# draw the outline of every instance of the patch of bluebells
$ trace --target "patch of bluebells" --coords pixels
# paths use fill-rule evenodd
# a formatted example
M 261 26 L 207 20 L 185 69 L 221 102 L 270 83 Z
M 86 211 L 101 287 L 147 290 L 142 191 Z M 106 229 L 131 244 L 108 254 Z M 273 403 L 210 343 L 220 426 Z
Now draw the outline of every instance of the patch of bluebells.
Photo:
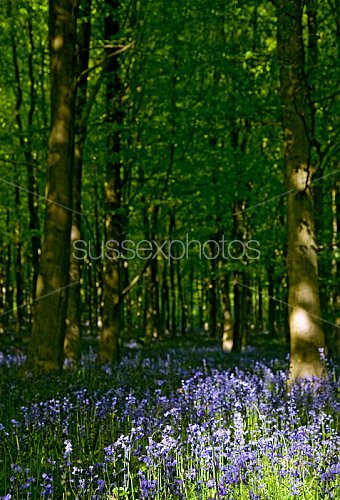
M 12 352 L 6 353 L 0 352 L 0 365 L 1 367 L 10 368 L 21 366 L 25 361 L 26 359 L 26 355 L 19 351 L 17 352 Z
M 97 499 L 118 498 L 139 499 L 227 499 L 338 498 L 340 485 L 339 380 L 334 376 L 332 382 L 307 381 L 296 385 L 287 395 L 286 388 L 287 375 L 284 362 L 278 358 L 259 362 L 253 352 L 224 366 L 228 358 L 215 348 L 202 348 L 193 350 L 171 350 L 163 356 L 147 356 L 138 351 L 125 356 L 117 369 L 96 369 L 93 353 L 83 360 L 81 370 L 84 375 L 83 386 L 71 386 L 68 392 L 49 399 L 24 403 L 12 418 L 0 424 L 0 498 L 6 500 L 28 498 L 76 498 Z M 17 365 L 0 356 L 9 371 Z M 68 366 L 66 372 L 77 373 L 78 367 Z M 17 364 L 24 360 L 18 357 Z M 91 378 L 91 384 L 84 381 Z

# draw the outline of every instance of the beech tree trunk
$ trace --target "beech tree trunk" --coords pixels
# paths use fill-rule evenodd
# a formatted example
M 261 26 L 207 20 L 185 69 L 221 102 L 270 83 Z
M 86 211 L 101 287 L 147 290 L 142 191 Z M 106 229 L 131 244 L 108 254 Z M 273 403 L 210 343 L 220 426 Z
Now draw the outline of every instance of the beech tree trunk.
M 22 77 L 19 68 L 19 61 L 14 32 L 12 31 L 10 35 L 15 82 L 15 95 L 16 99 L 15 110 L 15 117 L 19 135 L 19 143 L 27 165 L 28 177 L 28 205 L 30 216 L 30 221 L 29 226 L 32 231 L 32 256 L 33 278 L 33 286 L 36 286 L 38 248 L 37 241 L 37 207 L 34 198 L 35 187 L 34 178 L 34 161 L 31 147 L 30 134 L 33 124 L 33 117 L 35 109 L 35 100 L 32 53 L 34 48 L 32 34 L 31 16 L 29 14 L 28 24 L 29 44 L 28 62 L 30 85 L 30 104 L 28 115 L 27 130 L 24 130 L 24 126 L 22 117 L 23 95 Z M 23 290 L 22 247 L 21 234 L 22 230 L 20 216 L 20 211 L 21 199 L 19 187 L 20 175 L 15 164 L 14 169 L 16 181 L 15 191 L 14 189 L 16 212 L 17 216 L 15 232 L 16 237 L 15 242 L 15 255 L 16 303 L 17 307 L 16 314 L 16 336 L 19 338 L 23 319 L 23 312 L 22 308 L 23 300 Z M 8 1 L 7 8 L 7 14 L 9 17 L 13 16 L 12 5 Z M 28 136 L 27 143 L 25 141 L 25 136 Z
M 186 335 L 187 325 L 187 320 L 186 301 L 185 299 L 183 283 L 181 271 L 180 259 L 177 258 L 176 261 L 177 286 L 178 290 L 178 300 L 180 307 L 178 314 L 180 315 L 178 323 L 180 326 L 182 335 Z
M 169 266 L 170 282 L 171 304 L 171 322 L 170 320 L 171 328 L 171 335 L 174 336 L 176 335 L 177 324 L 176 317 L 177 307 L 176 292 L 175 273 L 175 269 L 174 260 L 170 257 Z M 175 228 L 175 215 L 172 211 L 170 215 L 169 234 L 169 241 L 172 241 Z
M 4 262 L 5 260 L 2 253 L 1 255 L 0 253 L 0 336 L 4 334 L 5 330 L 6 318 L 6 311 L 5 307 L 6 301 L 6 292 L 5 269 Z M 3 242 L 1 237 L 0 240 L 0 248 L 3 248 Z
M 36 293 L 37 301 L 34 308 L 31 342 L 28 357 L 28 367 L 45 371 L 61 369 L 63 365 L 63 346 L 66 323 L 67 292 L 69 280 L 69 268 L 72 190 L 74 142 L 74 95 L 75 91 L 74 70 L 74 60 L 76 33 L 76 2 L 72 0 L 50 0 L 49 6 L 51 93 L 51 124 L 46 181 L 46 199 L 45 220 L 39 273 Z
M 157 258 L 151 258 L 149 267 L 147 271 L 147 284 L 146 307 L 146 320 L 145 331 L 147 340 L 149 341 L 153 338 L 158 338 L 161 332 L 160 315 L 159 292 L 159 278 Z M 157 205 L 149 209 L 146 207 L 144 216 L 145 236 L 146 241 L 152 242 L 156 241 L 156 231 L 158 222 L 159 210 L 160 207 Z M 151 214 L 150 219 L 149 220 L 148 210 Z M 154 249 L 156 254 L 156 247 L 152 244 Z
M 83 111 L 86 105 L 87 95 L 87 76 L 86 71 L 88 67 L 91 29 L 90 15 L 91 11 L 91 0 L 85 0 L 83 4 L 83 9 L 81 13 L 85 20 L 80 24 L 77 35 L 77 46 L 78 46 L 76 75 L 79 79 L 77 90 L 75 109 L 75 144 L 72 205 L 74 211 L 72 215 L 71 241 L 70 264 L 70 284 L 67 309 L 66 332 L 64 343 L 64 353 L 65 357 L 77 362 L 80 356 L 81 326 L 81 305 L 80 286 L 81 270 L 80 261 L 73 249 L 73 245 L 76 241 L 81 239 L 81 197 L 83 152 L 87 130 L 87 124 L 83 117 Z
M 332 190 L 332 213 L 333 217 L 332 224 L 332 248 L 334 253 L 332 260 L 332 268 L 331 270 L 333 286 L 331 301 L 334 313 L 333 312 L 334 324 L 332 334 L 331 344 L 332 354 L 339 355 L 340 353 L 340 287 L 339 272 L 340 266 L 339 259 L 336 258 L 336 253 L 339 248 L 340 218 L 340 181 L 337 181 L 335 186 Z
M 275 294 L 274 287 L 274 263 L 272 258 L 268 265 L 267 271 L 268 275 L 268 329 L 270 338 L 274 338 L 277 334 L 276 329 L 276 305 L 274 299 Z
M 117 129 L 117 124 L 121 123 L 122 116 L 120 111 L 121 83 L 119 76 L 119 59 L 112 56 L 113 48 L 106 48 L 106 75 L 107 79 L 106 90 L 106 96 L 109 130 L 107 141 L 107 150 L 108 158 L 106 166 L 105 199 L 105 236 L 106 242 L 113 240 L 119 243 L 123 238 L 123 220 L 121 212 L 122 204 L 122 189 L 121 166 L 119 157 L 120 145 L 120 133 Z M 101 332 L 98 357 L 100 363 L 116 363 L 119 358 L 119 341 L 121 321 L 120 322 L 121 307 L 120 294 L 123 282 L 121 261 L 116 252 L 108 252 L 103 273 L 103 323 Z M 117 19 L 117 10 L 120 4 L 115 0 L 106 0 L 107 11 L 105 21 L 105 38 L 106 42 L 112 41 L 119 31 L 119 23 Z
M 223 310 L 222 336 L 222 350 L 225 352 L 230 352 L 233 347 L 233 323 L 231 311 L 231 307 L 229 293 L 229 277 L 227 273 L 222 274 L 220 271 L 220 286 L 222 298 Z
M 212 338 L 217 338 L 217 322 L 218 300 L 218 292 L 217 288 L 218 276 L 217 259 L 211 258 L 210 263 L 210 271 L 209 294 L 209 331 Z M 210 245 L 211 257 L 214 257 L 215 247 L 213 241 L 218 241 L 218 234 L 211 235 L 211 241 Z
M 313 195 L 310 183 L 313 172 L 311 161 L 311 144 L 309 139 L 310 123 L 310 115 L 308 111 L 308 92 L 305 71 L 305 59 L 302 22 L 303 4 L 300 0 L 283 0 L 278 11 L 278 51 L 280 67 L 280 75 L 284 148 L 288 197 L 287 205 L 288 215 L 288 250 L 287 261 L 289 288 L 289 317 L 291 360 L 289 383 L 301 378 L 325 376 L 325 364 L 320 358 L 319 349 L 325 348 L 325 341 L 320 319 L 320 306 L 318 284 L 317 249 L 315 238 L 313 203 Z
M 169 336 L 170 330 L 170 310 L 169 289 L 167 271 L 168 266 L 166 262 L 163 264 L 162 287 L 161 302 L 162 308 L 161 306 L 162 312 L 162 323 L 164 326 L 164 334 Z

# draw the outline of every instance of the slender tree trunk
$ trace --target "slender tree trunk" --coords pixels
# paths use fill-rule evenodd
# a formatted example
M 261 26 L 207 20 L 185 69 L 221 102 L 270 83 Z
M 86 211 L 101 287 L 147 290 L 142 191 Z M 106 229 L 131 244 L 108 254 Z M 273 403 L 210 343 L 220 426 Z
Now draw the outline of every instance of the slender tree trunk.
M 5 311 L 13 311 L 13 290 L 11 273 L 12 263 L 12 252 L 11 243 L 8 243 L 7 248 L 6 255 L 5 278 L 6 285 L 5 300 Z M 8 233 L 10 233 L 10 210 L 7 210 L 6 219 L 6 229 Z M 10 315 L 6 313 L 5 320 L 5 326 L 7 326 Z
M 260 332 L 263 332 L 263 303 L 263 296 L 262 279 L 261 274 L 260 274 L 257 279 L 257 289 L 258 293 L 257 302 L 257 327 Z
M 248 282 L 246 272 L 236 271 L 234 274 L 234 319 L 233 342 L 233 351 L 239 352 L 247 346 L 247 334 L 246 330 L 247 326 L 247 321 L 248 303 L 249 297 L 247 291 Z
M 36 170 L 37 170 L 36 160 L 32 151 L 32 146 L 31 141 L 29 138 L 26 144 L 22 144 L 25 154 L 25 159 L 27 164 L 28 184 L 28 207 L 30 216 L 29 221 L 29 226 L 31 233 L 32 257 L 32 261 L 33 277 L 32 281 L 33 299 L 35 298 L 38 270 L 40 245 L 39 230 L 38 206 L 37 199 L 35 195 L 38 191 Z M 35 81 L 33 59 L 35 48 L 34 43 L 32 19 L 33 21 L 33 13 L 29 5 L 28 10 L 27 29 L 29 41 L 28 62 L 28 67 L 30 87 L 30 103 L 28 115 L 27 128 L 29 132 L 28 137 L 31 138 L 34 122 L 34 116 L 36 109 L 36 85 Z
M 196 281 L 197 296 L 198 304 L 198 312 L 199 316 L 198 323 L 199 328 L 201 331 L 204 327 L 204 323 L 203 304 L 203 288 L 204 288 L 203 284 L 202 279 L 198 277 Z
M 21 229 L 20 216 L 21 215 L 17 214 L 17 218 L 15 232 L 15 288 L 16 304 L 17 308 L 16 313 L 16 328 L 15 326 L 16 337 L 19 338 L 21 334 L 21 330 L 23 319 L 23 310 L 22 306 L 24 301 L 23 300 L 23 267 L 22 250 Z M 19 190 L 16 186 L 15 191 L 15 199 L 16 207 L 19 212 L 20 209 L 20 199 Z
M 23 94 L 21 77 L 19 69 L 17 50 L 14 32 L 11 30 L 11 42 L 13 65 L 14 67 L 16 99 L 15 116 L 19 134 L 19 143 L 24 156 L 27 167 L 27 176 L 28 180 L 27 189 L 27 194 L 29 214 L 29 227 L 31 231 L 32 255 L 33 281 L 33 299 L 35 295 L 35 292 L 38 269 L 38 255 L 40 244 L 39 239 L 38 206 L 35 194 L 37 192 L 36 173 L 36 162 L 32 150 L 31 138 L 33 127 L 33 120 L 36 107 L 36 95 L 33 65 L 33 58 L 34 48 L 32 18 L 32 14 L 30 6 L 28 6 L 28 16 L 26 24 L 29 42 L 28 47 L 27 59 L 29 80 L 29 94 L 30 96 L 26 131 L 25 131 L 22 116 Z M 11 5 L 9 1 L 8 6 L 8 15 L 12 16 Z M 21 197 L 16 193 L 16 198 Z
M 81 197 L 82 175 L 83 153 L 87 130 L 87 125 L 83 120 L 83 110 L 86 104 L 87 82 L 87 76 L 86 71 L 88 67 L 91 30 L 90 16 L 91 12 L 91 0 L 84 0 L 81 14 L 86 21 L 82 21 L 79 27 L 77 35 L 77 43 L 78 49 L 76 75 L 79 79 L 76 98 L 75 109 L 75 129 L 76 133 L 75 140 L 74 168 L 73 179 L 73 206 L 71 236 L 70 269 L 70 282 L 73 286 L 70 287 L 68 297 L 66 328 L 66 333 L 64 343 L 64 353 L 66 357 L 78 362 L 80 355 L 81 327 L 81 304 L 80 287 L 81 271 L 80 260 L 77 256 L 73 248 L 74 243 L 81 238 Z
M 229 278 L 227 274 L 222 274 L 220 271 L 220 286 L 222 298 L 223 310 L 222 336 L 222 350 L 225 352 L 231 352 L 233 345 L 233 323 L 232 319 L 229 292 Z
M 340 354 L 340 281 L 339 277 L 340 273 L 339 270 L 340 266 L 339 259 L 336 258 L 336 254 L 339 249 L 339 243 L 338 245 L 340 230 L 340 183 L 338 180 L 332 191 L 332 245 L 332 249 L 333 255 L 331 272 L 332 276 L 333 286 L 331 301 L 333 309 L 333 313 L 334 323 L 331 347 L 334 354 Z
M 247 273 L 242 269 L 234 272 L 234 315 L 233 350 L 238 352 L 245 346 L 246 340 L 247 314 L 247 302 L 248 298 L 247 281 Z M 234 211 L 234 235 L 236 240 L 245 241 L 246 237 L 246 231 L 244 217 L 244 202 L 240 200 L 236 200 L 233 207 Z
M 103 324 L 103 262 L 101 258 L 92 262 L 92 274 L 93 278 L 91 282 L 92 283 L 93 313 L 93 319 L 92 323 L 93 327 L 91 330 L 96 337 L 98 329 L 101 331 Z M 94 208 L 95 230 L 95 241 L 96 255 L 100 255 L 101 251 L 101 241 L 102 237 L 101 230 L 101 218 L 99 208 L 99 201 L 98 184 L 97 173 L 95 170 L 94 181 Z
M 179 311 L 180 315 L 179 323 L 181 326 L 181 334 L 184 335 L 186 334 L 187 321 L 186 304 L 183 286 L 183 282 L 181 272 L 180 259 L 176 260 L 177 281 L 178 295 L 178 299 L 180 306 L 181 306 Z
M 94 266 L 88 265 L 87 268 L 87 273 L 84 275 L 87 276 L 87 282 L 84 281 L 85 297 L 85 301 L 88 306 L 88 322 L 89 330 L 92 336 L 97 330 L 97 324 L 95 323 L 94 316 L 96 320 L 96 314 L 94 314 L 95 309 L 94 304 L 94 295 L 95 285 L 93 285 L 93 280 L 92 276 L 94 272 Z
M 276 311 L 276 305 L 274 299 L 275 294 L 274 289 L 274 265 L 271 261 L 267 267 L 268 281 L 268 329 L 270 338 L 274 338 L 276 335 L 275 327 Z
M 305 69 L 304 43 L 302 25 L 303 3 L 298 0 L 283 0 L 278 11 L 278 51 L 280 67 L 281 97 L 283 112 L 282 116 L 288 199 L 287 205 L 288 215 L 288 249 L 287 262 L 289 286 L 289 318 L 291 354 L 290 383 L 297 379 L 314 376 L 319 377 L 325 376 L 325 367 L 318 350 L 325 347 L 325 341 L 320 319 L 320 308 L 318 284 L 317 251 L 315 236 L 313 205 L 313 196 L 310 185 L 313 169 L 311 163 L 311 145 L 309 140 L 310 124 L 307 106 L 307 87 Z
M 177 324 L 176 319 L 177 304 L 176 303 L 176 296 L 175 273 L 175 269 L 174 262 L 172 258 L 170 258 L 169 265 L 170 282 L 171 298 L 171 335 L 175 337 Z M 170 214 L 169 236 L 169 240 L 172 241 L 173 235 L 175 228 L 175 217 L 174 213 Z
M 242 342 L 242 303 L 241 294 L 242 290 L 239 284 L 240 277 L 239 272 L 234 272 L 234 285 L 233 289 L 234 293 L 234 320 L 233 339 L 233 343 L 232 350 L 237 352 L 241 352 Z
M 195 307 L 195 296 L 194 292 L 195 280 L 194 267 L 192 264 L 190 267 L 189 281 L 190 291 L 190 310 L 189 314 L 190 322 L 189 326 L 190 328 L 190 332 L 194 331 L 195 321 L 194 309 Z
M 0 252 L 1 250 L 0 259 L 0 335 L 3 335 L 5 332 L 5 317 L 4 313 L 6 312 L 6 291 L 5 270 L 5 260 L 3 257 L 5 254 L 6 247 L 3 243 L 2 238 L 0 241 Z
M 241 278 L 239 282 L 239 286 L 241 287 L 241 349 L 244 350 L 248 344 L 248 340 L 250 328 L 250 315 L 251 295 L 251 291 L 249 285 L 249 274 L 245 271 L 240 274 Z
M 74 61 L 76 34 L 76 3 L 70 0 L 50 0 L 49 7 L 51 66 L 51 129 L 49 139 L 48 166 L 46 180 L 46 202 L 44 233 L 38 279 L 31 340 L 28 356 L 28 366 L 45 371 L 61 369 L 63 365 L 63 347 L 66 324 L 67 291 L 69 282 L 69 268 L 72 191 L 74 141 L 74 98 L 75 92 L 74 69 Z
M 162 289 L 162 322 L 164 325 L 164 333 L 169 336 L 170 330 L 170 308 L 169 293 L 169 289 L 167 271 L 168 267 L 167 262 L 164 262 L 163 266 Z
M 22 260 L 21 224 L 20 208 L 21 200 L 19 186 L 19 174 L 15 165 L 15 175 L 16 185 L 14 190 L 15 196 L 16 217 L 15 236 L 15 279 L 16 285 L 15 289 L 16 295 L 16 325 L 15 329 L 17 338 L 20 334 L 22 322 L 23 285 Z M 19 142 L 25 157 L 28 166 L 29 180 L 30 178 L 31 163 L 32 159 L 28 149 L 25 143 L 25 134 L 22 119 L 23 92 L 17 52 L 17 47 L 14 33 L 12 30 L 10 35 L 13 66 L 14 70 L 15 84 L 14 88 L 16 101 L 15 106 L 15 118 L 19 133 Z M 7 3 L 7 15 L 12 17 L 11 2 Z M 34 107 L 34 96 L 31 95 L 31 108 L 29 112 L 29 121 L 32 116 L 31 112 L 32 106 Z M 28 196 L 29 202 L 32 198 L 32 192 L 28 192 Z M 31 86 L 34 84 L 31 80 Z M 29 73 L 32 77 L 31 72 Z M 29 60 L 30 63 L 30 55 Z M 29 206 L 30 209 L 30 201 Z
M 218 274 L 217 259 L 211 258 L 210 263 L 210 271 L 209 294 L 209 330 L 211 338 L 217 338 L 217 316 L 218 306 L 217 308 L 218 296 L 217 286 Z M 213 241 L 218 241 L 218 237 L 212 234 L 210 242 L 211 257 L 215 257 L 214 256 L 214 252 L 216 251 Z
M 106 260 L 103 275 L 104 292 L 103 301 L 103 326 L 101 331 L 98 357 L 100 363 L 111 362 L 116 363 L 119 359 L 119 341 L 121 326 L 121 312 L 122 304 L 120 296 L 123 281 L 122 270 L 122 261 L 117 255 L 116 247 Z M 123 239 L 123 218 L 121 213 L 122 205 L 122 189 L 121 166 L 119 155 L 120 149 L 120 132 L 110 127 L 107 142 L 107 149 L 108 159 L 106 167 L 105 198 L 105 242 L 116 241 L 120 244 Z M 113 48 L 107 48 L 106 74 L 107 78 L 106 91 L 106 97 L 108 113 L 108 123 L 116 127 L 122 122 L 121 102 L 122 90 L 119 72 L 120 64 L 118 58 L 112 56 Z M 115 0 L 106 0 L 107 11 L 105 21 L 105 38 L 106 42 L 112 41 L 119 32 L 120 28 L 118 18 L 119 1 Z
M 132 300 L 130 295 L 125 298 L 124 303 L 124 307 L 122 304 L 121 311 L 121 330 L 123 334 L 127 333 L 132 327 L 132 318 L 133 316 L 131 300 Z M 128 260 L 122 261 L 122 278 L 123 284 L 122 288 L 124 289 L 129 286 L 129 273 Z
M 146 298 L 146 336 L 149 341 L 154 337 L 158 337 L 161 332 L 160 317 L 159 294 L 159 288 L 158 265 L 157 258 L 151 258 L 149 267 L 147 273 L 147 288 L 148 292 Z M 150 222 L 147 207 L 144 214 L 145 238 L 147 242 L 148 240 L 155 250 L 151 253 L 156 253 L 156 250 L 152 244 L 153 241 L 156 241 L 156 231 L 158 220 L 159 206 L 152 207 L 151 222 L 151 230 L 150 227 Z
M 154 310 L 155 285 L 154 276 L 152 272 L 152 266 L 150 266 L 147 271 L 146 275 L 147 279 L 146 287 L 145 300 L 145 335 L 148 343 L 151 341 L 153 337 L 157 337 L 157 330 L 155 330 L 155 308 Z

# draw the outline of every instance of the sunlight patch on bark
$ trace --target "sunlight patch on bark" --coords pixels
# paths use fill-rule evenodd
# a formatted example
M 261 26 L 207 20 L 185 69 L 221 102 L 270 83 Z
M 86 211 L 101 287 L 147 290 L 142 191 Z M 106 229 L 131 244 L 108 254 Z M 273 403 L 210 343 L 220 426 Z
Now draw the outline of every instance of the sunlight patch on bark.
M 53 133 L 53 143 L 56 144 L 63 144 L 66 142 L 67 136 L 64 124 L 64 122 L 60 122 L 62 123 L 58 123 L 54 128 Z
M 60 50 L 64 43 L 63 37 L 59 35 L 53 39 L 52 46 L 54 50 Z
M 76 240 L 80 239 L 80 232 L 79 228 L 76 224 L 72 224 L 71 231 L 71 239 L 72 241 L 76 241 Z
M 295 290 L 295 294 L 298 299 L 298 300 L 302 301 L 306 304 L 307 303 L 311 303 L 313 300 L 313 291 L 310 285 L 305 282 L 304 282 L 297 285 Z
M 292 313 L 291 316 L 291 329 L 293 329 L 293 331 L 299 332 L 299 334 L 303 333 L 307 335 L 309 330 L 310 323 L 308 315 L 304 309 L 297 307 L 296 307 Z
M 42 275 L 40 273 L 37 279 L 37 287 L 36 294 L 38 298 L 42 293 L 44 289 L 44 280 Z
M 291 176 L 292 188 L 296 189 L 297 191 L 301 191 L 305 190 L 308 186 L 310 181 L 310 173 L 308 168 L 306 164 L 304 164 L 299 167 L 297 171 L 293 172 Z

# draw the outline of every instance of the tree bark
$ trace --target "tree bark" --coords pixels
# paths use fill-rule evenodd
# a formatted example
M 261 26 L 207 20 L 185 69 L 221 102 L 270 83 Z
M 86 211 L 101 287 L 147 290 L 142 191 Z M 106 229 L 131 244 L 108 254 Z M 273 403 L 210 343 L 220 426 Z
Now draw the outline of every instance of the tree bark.
M 107 140 L 107 152 L 108 158 L 106 166 L 105 197 L 105 234 L 106 242 L 113 240 L 120 244 L 123 238 L 122 195 L 121 165 L 119 156 L 120 146 L 120 132 L 116 127 L 122 122 L 122 114 L 120 109 L 121 101 L 121 82 L 119 74 L 119 61 L 117 56 L 112 57 L 112 48 L 106 48 L 107 57 L 105 70 L 107 79 L 106 90 L 106 97 L 109 129 Z M 121 260 L 114 251 L 108 253 L 103 274 L 103 324 L 101 332 L 98 356 L 100 363 L 116 363 L 119 358 L 119 340 L 121 323 L 120 319 L 122 304 L 120 300 L 120 294 L 123 281 Z M 107 11 L 105 21 L 105 42 L 111 41 L 120 30 L 117 14 L 119 4 L 117 0 L 106 0 Z
M 18 186 L 19 184 L 17 180 L 17 185 L 15 188 L 15 196 L 16 216 L 15 239 L 15 281 L 16 303 L 17 308 L 16 313 L 16 322 L 15 333 L 17 338 L 20 338 L 21 330 L 23 319 L 23 310 L 22 306 L 24 301 L 23 298 L 23 270 L 22 247 L 21 233 L 20 210 L 21 201 L 20 192 Z
M 214 257 L 215 247 L 213 241 L 218 241 L 218 235 L 212 235 L 211 238 L 210 249 L 211 253 L 210 266 L 210 271 L 209 294 L 209 331 L 211 338 L 217 338 L 217 322 L 218 300 L 218 295 L 217 284 L 218 274 L 217 261 Z
M 167 271 L 168 264 L 165 261 L 163 264 L 162 287 L 161 301 L 162 317 L 162 323 L 164 326 L 164 334 L 169 336 L 170 330 L 170 310 L 169 289 Z
M 231 310 L 229 292 L 229 278 L 227 274 L 222 275 L 220 271 L 220 286 L 222 298 L 223 310 L 222 336 L 222 350 L 225 352 L 231 352 L 233 345 L 233 324 Z
M 298 0 L 283 0 L 278 11 L 278 31 L 277 35 L 280 70 L 280 77 L 285 160 L 288 197 L 287 205 L 288 215 L 288 247 L 287 264 L 289 287 L 289 317 L 291 360 L 289 379 L 290 384 L 298 379 L 308 377 L 324 377 L 326 372 L 324 363 L 320 358 L 319 350 L 325 347 L 324 335 L 320 320 L 320 306 L 318 285 L 317 250 L 315 239 L 313 204 L 313 195 L 310 184 L 313 169 L 311 164 L 310 117 L 308 110 L 308 96 L 305 69 L 305 60 L 302 23 L 303 3 Z
M 274 273 L 275 269 L 274 264 L 274 255 L 267 266 L 268 288 L 268 330 L 270 338 L 272 339 L 277 336 L 276 327 L 276 306 L 274 298 L 275 294 L 274 285 Z
M 81 239 L 81 195 L 82 177 L 83 151 L 85 143 L 87 130 L 87 124 L 83 119 L 83 109 L 85 108 L 87 99 L 87 77 L 86 70 L 88 69 L 91 28 L 90 16 L 91 10 L 91 0 L 85 0 L 83 4 L 83 9 L 81 13 L 85 20 L 80 24 L 77 35 L 77 43 L 78 47 L 76 75 L 79 79 L 77 90 L 75 108 L 75 144 L 74 163 L 72 205 L 74 211 L 72 215 L 71 241 L 70 264 L 70 284 L 72 284 L 69 290 L 67 309 L 66 332 L 64 343 L 64 353 L 65 357 L 77 362 L 80 356 L 81 326 L 81 305 L 80 286 L 81 270 L 80 261 L 73 250 L 73 246 L 76 241 Z
M 2 336 L 5 332 L 6 314 L 6 310 L 5 306 L 6 302 L 6 294 L 7 284 L 5 280 L 5 268 L 4 264 L 6 260 L 3 258 L 4 254 L 3 250 L 7 249 L 3 242 L 2 238 L 0 238 L 0 247 L 2 251 L 0 255 L 0 336 Z
M 234 294 L 234 298 L 233 302 L 234 306 L 234 320 L 233 337 L 233 341 L 232 350 L 236 352 L 240 352 L 242 344 L 242 300 L 241 296 L 242 290 L 238 283 L 240 280 L 240 276 L 239 272 L 235 271 L 234 274 L 234 283 L 233 288 Z
M 33 299 L 35 292 L 37 273 L 39 241 L 38 228 L 37 203 L 35 197 L 35 192 L 37 191 L 36 180 L 36 168 L 31 141 L 33 126 L 33 118 L 35 111 L 36 96 L 33 69 L 33 53 L 34 49 L 31 10 L 28 6 L 28 17 L 26 22 L 29 42 L 27 57 L 30 93 L 29 106 L 27 116 L 27 128 L 24 128 L 22 107 L 24 102 L 23 97 L 22 79 L 19 69 L 19 61 L 14 31 L 11 32 L 11 36 L 12 56 L 14 69 L 16 101 L 15 114 L 16 123 L 18 128 L 20 148 L 24 156 L 27 167 L 28 188 L 27 192 L 28 206 L 30 216 L 29 223 L 29 227 L 31 231 L 32 253 L 32 257 Z M 19 216 L 16 229 L 17 237 L 16 250 L 17 254 L 16 258 L 17 292 L 17 305 L 21 305 L 20 296 L 22 297 L 22 280 L 21 241 L 21 225 Z M 20 307 L 17 311 L 17 323 L 16 327 L 17 333 L 21 330 L 22 314 Z M 20 195 L 16 186 L 15 194 L 16 202 L 16 206 L 19 207 L 20 201 Z M 8 16 L 16 15 L 11 11 L 11 3 L 8 1 Z
M 170 283 L 171 305 L 171 322 L 170 320 L 171 328 L 171 335 L 174 336 L 176 335 L 177 324 L 176 317 L 177 309 L 176 292 L 175 273 L 175 269 L 174 262 L 172 258 L 170 258 L 169 265 Z M 169 232 L 169 241 L 172 241 L 175 228 L 175 215 L 172 211 L 170 215 Z
M 331 271 L 333 286 L 331 304 L 332 302 L 334 323 L 331 342 L 332 354 L 339 355 L 340 353 L 340 288 L 339 271 L 340 265 L 339 261 L 336 257 L 339 247 L 338 243 L 340 230 L 340 181 L 337 181 L 335 186 L 332 190 L 332 245 L 333 254 Z
M 63 346 L 66 324 L 67 291 L 69 280 L 69 268 L 72 190 L 74 142 L 74 96 L 75 92 L 74 69 L 74 60 L 76 33 L 76 2 L 71 0 L 50 0 L 49 6 L 51 94 L 51 124 L 46 181 L 46 198 L 45 221 L 39 274 L 37 281 L 36 302 L 34 310 L 31 341 L 28 356 L 28 366 L 38 370 L 48 371 L 61 369 L 63 365 Z
M 246 329 L 247 327 L 247 306 L 248 294 L 247 283 L 248 281 L 245 267 L 242 262 L 242 268 L 239 264 L 239 269 L 234 272 L 234 318 L 233 341 L 233 351 L 240 352 L 242 348 L 246 345 L 247 335 Z M 246 241 L 247 233 L 245 222 L 244 210 L 245 206 L 245 202 L 241 200 L 235 200 L 233 207 L 234 211 L 233 220 L 233 228 L 235 240 L 242 241 Z M 245 144 L 243 144 L 242 148 L 245 148 Z M 234 139 L 236 141 L 236 135 Z
M 146 314 L 146 337 L 148 341 L 159 336 L 161 332 L 159 294 L 159 286 L 158 265 L 157 258 L 152 257 L 150 261 L 150 265 L 147 271 L 147 288 L 146 305 L 147 309 Z M 153 242 L 156 241 L 156 230 L 158 222 L 159 211 L 160 207 L 157 205 L 150 209 L 151 213 L 151 225 L 150 223 L 147 206 L 144 215 L 145 237 L 146 241 Z M 156 250 L 155 246 L 151 243 L 155 251 Z
M 181 333 L 183 336 L 186 334 L 187 328 L 187 313 L 186 302 L 184 293 L 183 282 L 181 272 L 180 258 L 177 258 L 176 261 L 177 284 L 178 292 L 178 301 L 181 307 L 178 313 L 180 313 L 180 318 L 178 323 L 180 324 L 181 328 Z

